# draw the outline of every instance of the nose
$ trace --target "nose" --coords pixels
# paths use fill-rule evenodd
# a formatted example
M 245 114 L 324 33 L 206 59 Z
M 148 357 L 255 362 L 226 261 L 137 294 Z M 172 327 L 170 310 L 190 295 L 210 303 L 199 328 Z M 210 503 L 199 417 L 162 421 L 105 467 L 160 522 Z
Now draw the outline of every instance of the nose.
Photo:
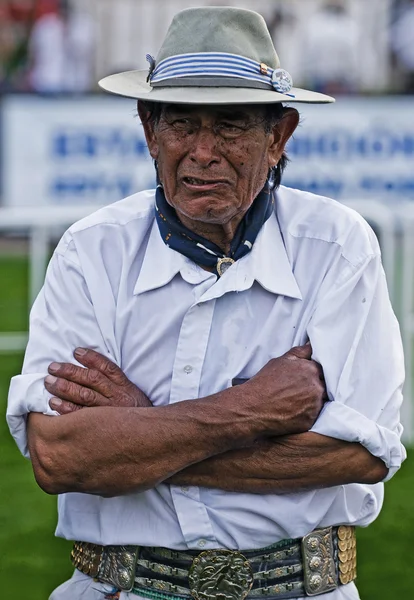
M 218 151 L 217 144 L 218 142 L 217 135 L 211 127 L 201 126 L 194 138 L 192 147 L 189 154 L 191 161 L 204 168 L 210 166 L 211 164 L 220 162 L 220 155 Z

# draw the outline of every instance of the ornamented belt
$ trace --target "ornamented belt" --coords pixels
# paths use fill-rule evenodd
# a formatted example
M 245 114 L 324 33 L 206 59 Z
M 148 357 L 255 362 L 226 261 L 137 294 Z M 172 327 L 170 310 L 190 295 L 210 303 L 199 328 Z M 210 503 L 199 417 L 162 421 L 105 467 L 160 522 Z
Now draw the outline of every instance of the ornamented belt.
M 285 540 L 263 549 L 241 551 L 221 549 L 201 551 L 176 551 L 165 548 L 133 546 L 101 546 L 84 542 L 75 542 L 71 555 L 73 566 L 101 582 L 110 584 L 118 589 L 155 600 L 191 599 L 200 600 L 256 600 L 265 596 L 267 600 L 280 600 L 304 596 L 314 596 L 330 592 L 339 586 L 350 582 L 356 578 L 356 545 L 355 528 L 348 526 L 318 528 L 302 538 Z

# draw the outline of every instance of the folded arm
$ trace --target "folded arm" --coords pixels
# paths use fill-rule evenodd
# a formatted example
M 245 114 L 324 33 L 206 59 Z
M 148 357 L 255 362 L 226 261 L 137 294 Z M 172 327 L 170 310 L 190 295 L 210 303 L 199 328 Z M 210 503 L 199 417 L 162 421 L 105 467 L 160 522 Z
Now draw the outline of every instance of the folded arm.
M 229 450 L 253 444 L 256 438 L 306 431 L 311 427 L 320 411 L 325 393 L 317 364 L 310 360 L 311 349 L 307 347 L 269 362 L 256 377 L 240 389 L 225 390 L 215 397 L 178 403 L 172 406 L 144 408 L 151 404 L 145 395 L 123 377 L 117 380 L 116 364 L 120 362 L 119 349 L 111 324 L 116 317 L 116 303 L 108 304 L 105 314 L 98 314 L 74 243 L 69 232 L 62 239 L 50 263 L 44 287 L 32 310 L 30 322 L 30 335 L 22 375 L 13 378 L 10 389 L 7 417 L 10 428 L 22 453 L 31 458 L 36 476 L 41 486 L 48 492 L 76 491 L 112 495 L 150 488 L 190 465 Z M 98 391 L 97 404 L 91 403 L 91 388 L 96 387 L 97 370 L 77 353 L 71 366 L 87 377 L 66 392 L 69 399 L 72 393 L 79 393 L 79 401 L 90 408 L 56 418 L 55 406 L 49 407 L 50 393 L 64 400 L 65 392 L 59 385 L 62 381 L 59 372 L 57 383 L 45 386 L 45 377 L 52 362 L 72 360 L 74 347 L 94 348 L 111 366 L 103 374 L 112 385 L 107 389 Z M 108 300 L 113 297 L 108 282 L 101 272 L 100 285 Z M 67 319 L 76 305 L 76 319 Z M 87 257 L 82 258 L 88 267 Z
M 310 357 L 311 347 L 307 345 L 293 350 L 288 356 L 272 361 L 250 382 L 206 399 L 181 403 L 162 408 L 150 408 L 140 412 L 130 408 L 122 426 L 126 433 L 116 442 L 121 447 L 118 459 L 113 450 L 112 431 L 114 420 L 123 419 L 124 409 L 115 414 L 95 413 L 98 406 L 129 407 L 147 407 L 152 405 L 138 388 L 128 380 L 119 368 L 105 357 L 91 351 L 78 357 L 86 368 L 63 364 L 50 366 L 55 377 L 46 379 L 46 387 L 53 395 L 50 402 L 65 417 L 50 425 L 45 417 L 31 416 L 38 421 L 38 432 L 33 434 L 32 457 L 42 459 L 34 470 L 41 473 L 47 449 L 56 447 L 57 440 L 52 436 L 40 451 L 36 443 L 49 428 L 56 433 L 68 426 L 67 415 L 74 417 L 82 413 L 81 425 L 91 408 L 95 407 L 94 422 L 108 419 L 107 425 L 100 426 L 98 439 L 91 438 L 78 424 L 58 453 L 60 463 L 54 458 L 51 476 L 67 491 L 76 491 L 66 487 L 81 478 L 84 486 L 75 490 L 119 494 L 155 486 L 162 481 L 178 485 L 195 485 L 232 491 L 256 493 L 285 493 L 357 482 L 375 483 L 385 478 L 388 471 L 383 461 L 370 453 L 361 445 L 307 432 L 296 435 L 259 438 L 270 426 L 263 427 L 266 411 L 262 401 L 269 383 L 274 387 L 276 379 L 280 383 L 287 368 L 291 369 L 290 385 L 298 395 L 304 391 L 293 383 L 294 375 L 300 380 L 301 367 L 309 367 L 308 376 L 313 377 L 315 388 L 322 390 L 321 373 L 316 364 L 293 354 Z M 245 435 L 241 444 L 244 448 L 236 448 L 240 409 L 245 404 L 244 418 L 250 413 L 251 443 Z M 231 450 L 226 451 L 214 446 L 214 440 L 224 434 Z M 158 469 L 149 468 L 144 476 L 138 465 L 147 465 L 148 456 L 153 456 Z M 290 430 L 294 425 L 288 422 L 288 415 L 278 408 L 279 431 L 281 419 Z M 172 436 L 173 457 L 169 455 L 164 429 Z M 207 419 L 201 430 L 207 437 L 203 438 L 195 424 L 201 419 Z M 85 475 L 79 476 L 78 463 L 85 467 Z M 81 451 L 85 457 L 80 462 L 76 458 L 76 451 Z M 209 458 L 202 457 L 203 439 L 206 444 L 204 451 Z M 214 419 L 214 427 L 208 428 L 208 419 Z M 257 414 L 262 414 L 262 424 L 257 421 Z M 107 488 L 107 480 L 113 487 L 113 492 Z M 256 422 L 255 434 L 251 427 Z M 101 461 L 105 468 L 101 473 Z M 230 431 L 225 430 L 230 422 Z
M 267 494 L 283 494 L 355 483 L 373 484 L 383 480 L 389 472 L 383 461 L 369 453 L 363 446 L 357 443 L 351 443 L 310 432 L 260 441 L 248 448 L 233 450 L 210 458 L 188 467 L 171 477 L 167 483 L 183 486 L 200 486 L 210 488 L 217 488 L 231 492 Z
M 79 404 L 90 407 L 58 419 L 33 414 L 28 421 L 30 452 L 37 478 L 45 490 L 52 492 L 75 491 L 111 495 L 146 489 L 164 481 L 262 493 L 263 490 L 285 492 L 357 482 L 371 483 L 392 475 L 406 455 L 400 441 L 399 410 L 403 377 L 403 361 L 397 325 L 389 304 L 379 257 L 373 256 L 356 266 L 348 266 L 334 282 L 327 280 L 309 324 L 308 331 L 316 360 L 323 365 L 327 390 L 330 400 L 318 418 L 323 396 L 314 361 L 296 356 L 286 356 L 271 360 L 249 383 L 205 399 L 193 400 L 158 408 L 148 407 L 142 394 L 136 404 L 128 402 L 125 409 L 120 395 L 112 389 L 109 399 L 98 391 L 107 404 L 91 402 L 91 388 L 97 388 L 96 381 L 78 381 L 76 390 L 66 390 L 68 402 L 87 385 Z M 67 260 L 64 272 L 60 273 L 63 257 L 59 255 L 52 264 L 53 286 L 49 275 L 43 293 L 37 302 L 36 318 L 31 323 L 32 338 L 27 355 L 41 358 L 27 360 L 22 381 L 18 377 L 11 392 L 12 401 L 8 413 L 9 423 L 22 451 L 26 451 L 26 419 L 29 412 L 52 412 L 48 406 L 49 395 L 44 393 L 44 374 L 52 360 L 67 360 L 75 347 L 81 344 L 94 347 L 117 362 L 116 345 L 107 335 L 104 342 L 94 318 L 94 311 L 79 265 Z M 58 372 L 58 382 L 47 387 L 49 392 L 65 401 L 64 374 Z M 76 327 L 64 319 L 66 305 L 76 301 L 79 306 Z M 286 372 L 281 378 L 281 363 Z
M 71 413 L 56 419 L 43 415 L 30 414 L 28 426 L 29 448 L 36 477 L 42 488 L 50 493 L 81 492 L 108 495 L 119 495 L 151 488 L 194 463 L 200 463 L 210 457 L 243 447 L 253 447 L 257 439 L 307 431 L 314 422 L 322 407 L 325 390 L 320 377 L 320 368 L 310 357 L 310 345 L 293 349 L 278 359 L 273 359 L 253 378 L 245 385 L 228 389 L 203 399 L 185 401 L 163 407 L 148 407 L 148 399 L 125 376 L 119 368 L 105 357 L 91 351 L 79 358 L 89 369 L 67 364 L 51 369 L 60 376 L 46 379 L 47 389 L 61 400 L 60 411 L 70 408 Z M 82 405 L 87 409 L 78 410 Z
M 232 410 L 232 419 L 228 418 L 231 398 L 222 393 L 219 400 L 213 396 L 206 400 L 182 402 L 175 405 L 156 408 L 128 408 L 106 407 L 90 408 L 59 418 L 33 413 L 29 416 L 28 427 L 29 449 L 35 475 L 40 486 L 48 493 L 80 492 L 111 496 L 141 491 L 151 488 L 185 467 L 232 448 L 253 443 L 254 424 L 241 410 L 237 416 Z

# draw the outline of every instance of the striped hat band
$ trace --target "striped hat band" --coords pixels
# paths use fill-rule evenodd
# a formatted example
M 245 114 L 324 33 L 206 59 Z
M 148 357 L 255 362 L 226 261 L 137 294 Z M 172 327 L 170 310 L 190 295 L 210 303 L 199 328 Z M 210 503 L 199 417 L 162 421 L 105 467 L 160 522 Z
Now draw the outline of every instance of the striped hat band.
M 280 93 L 288 95 L 293 85 L 292 76 L 285 70 L 280 68 L 274 69 L 267 65 L 239 55 L 221 52 L 202 52 L 176 55 L 162 60 L 156 67 L 154 58 L 149 55 L 145 56 L 150 65 L 148 80 L 153 88 L 162 82 L 190 77 L 226 77 L 238 79 L 242 79 L 267 85 Z

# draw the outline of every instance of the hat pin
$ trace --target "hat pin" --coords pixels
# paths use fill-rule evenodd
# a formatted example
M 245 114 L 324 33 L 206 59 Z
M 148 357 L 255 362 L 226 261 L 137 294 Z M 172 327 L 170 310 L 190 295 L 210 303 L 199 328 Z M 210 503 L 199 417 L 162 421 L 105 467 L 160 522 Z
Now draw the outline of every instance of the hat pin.
M 271 82 L 274 89 L 278 92 L 284 94 L 288 93 L 292 88 L 293 84 L 293 80 L 290 74 L 284 69 L 278 68 L 273 71 L 271 78 Z

